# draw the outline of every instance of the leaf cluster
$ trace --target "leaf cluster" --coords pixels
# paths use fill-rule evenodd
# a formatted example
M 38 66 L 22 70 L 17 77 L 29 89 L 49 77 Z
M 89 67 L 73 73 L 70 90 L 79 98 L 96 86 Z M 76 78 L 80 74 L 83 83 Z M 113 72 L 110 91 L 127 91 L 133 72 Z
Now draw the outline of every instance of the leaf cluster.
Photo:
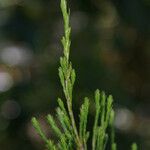
M 70 41 L 71 29 L 69 21 L 70 19 L 70 12 L 67 8 L 67 0 L 61 0 L 61 7 L 64 23 L 64 35 L 62 39 L 63 50 L 64 54 L 60 59 L 60 66 L 58 70 L 59 72 L 60 81 L 62 86 L 65 97 L 65 104 L 62 99 L 58 98 L 58 106 L 56 109 L 56 115 L 54 118 L 51 114 L 47 115 L 47 121 L 54 133 L 58 140 L 54 142 L 54 141 L 46 137 L 46 136 L 41 127 L 39 123 L 35 117 L 32 118 L 32 123 L 34 127 L 37 132 L 41 137 L 45 143 L 47 150 L 86 150 L 90 149 L 95 150 L 105 150 L 109 139 L 110 139 L 111 143 L 110 150 L 117 150 L 117 145 L 115 141 L 114 122 L 113 99 L 111 95 L 107 96 L 105 92 L 101 92 L 98 90 L 95 91 L 95 118 L 93 124 L 93 131 L 87 131 L 87 124 L 89 120 L 89 113 L 90 101 L 88 97 L 84 98 L 84 102 L 80 109 L 78 129 L 77 127 L 72 107 L 73 96 L 73 89 L 76 78 L 76 74 L 69 59 L 71 40 Z M 136 144 L 132 144 L 132 150 L 137 150 Z M 89 137 L 91 137 L 91 146 L 87 146 L 89 142 Z M 111 133 L 109 135 L 107 132 L 108 127 L 111 129 Z M 57 122 L 55 118 L 59 121 L 60 127 Z

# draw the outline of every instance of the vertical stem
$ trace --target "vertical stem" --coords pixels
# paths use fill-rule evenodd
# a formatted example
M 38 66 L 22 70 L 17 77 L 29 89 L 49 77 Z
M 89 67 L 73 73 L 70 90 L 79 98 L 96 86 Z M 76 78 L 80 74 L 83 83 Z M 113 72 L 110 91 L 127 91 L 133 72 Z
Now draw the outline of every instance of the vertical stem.
M 76 142 L 78 145 L 78 149 L 80 150 L 84 150 L 84 149 L 79 137 L 76 125 L 73 112 L 72 109 L 72 105 L 68 100 L 67 103 L 69 114 L 71 121 L 74 132 L 74 133 L 76 137 Z
M 65 34 L 62 40 L 62 42 L 64 49 L 64 62 L 65 70 L 63 66 L 61 66 L 64 76 L 63 74 L 64 81 L 63 86 L 64 84 L 63 90 L 64 88 L 64 92 L 67 102 L 67 106 L 71 122 L 73 130 L 75 137 L 75 141 L 77 145 L 78 148 L 76 149 L 80 150 L 84 150 L 83 145 L 79 137 L 79 135 L 77 129 L 73 112 L 72 105 L 72 95 L 73 85 L 71 81 L 71 76 L 72 68 L 70 69 L 69 55 L 70 51 L 70 47 L 71 41 L 70 39 L 71 29 L 69 21 L 70 14 L 67 9 L 67 1 L 65 0 L 61 0 L 61 7 L 64 23 L 64 32 Z M 70 91 L 71 89 L 71 93 Z

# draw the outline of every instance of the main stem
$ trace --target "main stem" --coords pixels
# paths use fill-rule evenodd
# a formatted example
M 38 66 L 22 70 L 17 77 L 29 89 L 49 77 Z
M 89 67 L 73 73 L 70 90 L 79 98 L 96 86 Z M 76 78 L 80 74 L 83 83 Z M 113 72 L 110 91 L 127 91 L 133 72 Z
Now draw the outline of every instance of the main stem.
M 78 149 L 79 150 L 84 150 L 83 145 L 79 137 L 78 130 L 77 132 L 77 127 L 75 122 L 74 113 L 73 115 L 72 100 L 72 95 L 68 94 L 70 93 L 64 92 L 67 102 L 67 106 L 71 122 L 73 130 L 75 135 L 75 139 Z M 65 81 L 65 90 L 66 92 L 68 88 L 69 89 L 70 76 L 68 76 L 67 78 L 66 76 L 64 83 Z M 69 73 L 69 68 L 70 70 L 69 65 L 69 51 L 67 57 L 64 58 L 66 58 L 67 66 L 67 70 Z M 73 86 L 72 84 L 72 88 L 73 90 Z
M 74 116 L 72 109 L 72 105 L 68 99 L 67 101 L 67 105 L 69 113 L 69 114 L 71 121 L 75 136 L 76 136 L 76 142 L 78 146 L 78 150 L 84 150 L 83 145 L 80 140 L 77 129 Z
M 65 96 L 67 101 L 67 106 L 73 130 L 75 137 L 75 141 L 77 145 L 77 150 L 84 150 L 83 145 L 79 137 L 79 135 L 77 129 L 73 112 L 72 103 L 72 97 L 73 83 L 71 81 L 71 75 L 72 67 L 70 70 L 70 65 L 71 65 L 69 61 L 70 47 L 71 41 L 70 39 L 71 29 L 69 21 L 70 17 L 70 13 L 67 10 L 67 1 L 65 0 L 61 0 L 61 7 L 64 23 L 64 32 L 65 34 L 62 40 L 62 42 L 64 49 L 64 57 L 63 57 L 65 61 L 65 68 L 67 69 L 64 69 L 64 88 L 63 86 Z M 71 88 L 71 93 L 70 90 L 70 86 Z

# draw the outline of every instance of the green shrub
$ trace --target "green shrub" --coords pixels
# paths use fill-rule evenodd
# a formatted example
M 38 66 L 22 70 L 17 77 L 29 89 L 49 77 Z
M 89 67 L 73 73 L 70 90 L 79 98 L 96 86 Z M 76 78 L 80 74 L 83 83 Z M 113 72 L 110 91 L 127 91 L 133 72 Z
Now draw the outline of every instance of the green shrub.
M 56 121 L 52 115 L 48 115 L 47 118 L 48 123 L 55 134 L 58 140 L 54 142 L 50 139 L 47 138 L 45 134 L 42 130 L 39 123 L 36 118 L 32 118 L 33 125 L 37 132 L 41 137 L 44 141 L 48 150 L 75 150 L 73 149 L 81 150 L 85 150 L 89 149 L 96 150 L 105 150 L 107 144 L 109 138 L 111 145 L 110 150 L 117 150 L 117 145 L 115 141 L 115 136 L 113 124 L 114 122 L 114 112 L 112 107 L 113 99 L 111 95 L 107 96 L 104 92 L 100 92 L 99 90 L 96 90 L 95 95 L 95 119 L 93 125 L 93 131 L 90 133 L 87 129 L 88 116 L 90 103 L 89 99 L 86 97 L 80 109 L 79 120 L 79 129 L 78 129 L 75 121 L 72 107 L 73 105 L 73 99 L 72 95 L 74 83 L 76 78 L 76 74 L 69 59 L 71 41 L 70 39 L 71 29 L 69 21 L 70 19 L 70 13 L 67 8 L 67 4 L 66 0 L 61 0 L 61 8 L 63 16 L 64 24 L 64 35 L 62 39 L 62 44 L 64 49 L 63 53 L 63 57 L 60 58 L 59 75 L 65 97 L 66 98 L 65 103 L 58 97 L 58 107 L 56 110 L 56 116 L 60 123 L 61 127 L 59 127 Z M 91 146 L 88 147 L 87 145 L 90 135 L 92 140 Z M 131 147 L 132 150 L 137 150 L 136 144 L 133 144 Z M 111 132 L 109 135 L 107 132 L 107 128 L 111 128 Z M 67 107 L 66 109 L 65 104 Z

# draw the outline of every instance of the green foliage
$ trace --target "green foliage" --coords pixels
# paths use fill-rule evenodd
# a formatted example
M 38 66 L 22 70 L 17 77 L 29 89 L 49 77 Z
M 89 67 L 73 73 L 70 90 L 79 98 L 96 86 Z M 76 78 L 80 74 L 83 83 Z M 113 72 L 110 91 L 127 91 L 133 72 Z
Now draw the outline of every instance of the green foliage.
M 133 143 L 131 147 L 131 150 L 138 150 L 137 145 L 136 143 Z
M 115 141 L 114 124 L 113 126 L 114 120 L 114 112 L 112 107 L 113 99 L 111 95 L 107 96 L 104 92 L 100 92 L 99 90 L 96 90 L 95 95 L 95 118 L 93 128 L 91 148 L 90 149 L 87 145 L 90 134 L 87 130 L 87 126 L 89 110 L 90 103 L 88 98 L 85 98 L 83 103 L 80 109 L 79 120 L 79 131 L 77 128 L 73 112 L 72 105 L 73 95 L 72 97 L 73 87 L 75 82 L 76 76 L 75 70 L 72 67 L 72 65 L 69 59 L 71 40 L 70 41 L 71 28 L 69 23 L 70 13 L 67 9 L 67 4 L 66 0 L 61 0 L 61 8 L 63 16 L 64 22 L 64 35 L 62 39 L 62 43 L 64 50 L 64 56 L 60 58 L 60 62 L 59 73 L 60 81 L 62 85 L 64 94 L 66 99 L 65 103 L 58 97 L 58 107 L 56 110 L 56 117 L 59 122 L 60 126 L 58 125 L 56 121 L 52 115 L 48 115 L 47 118 L 48 123 L 55 134 L 58 140 L 54 142 L 46 137 L 45 133 L 42 130 L 36 118 L 32 118 L 32 123 L 37 132 L 41 137 L 44 141 L 48 150 L 75 150 L 73 149 L 81 150 L 85 150 L 89 149 L 96 150 L 105 150 L 109 137 L 111 140 L 111 150 L 115 150 L 117 149 Z M 111 131 L 110 136 L 107 132 L 107 127 L 111 127 Z M 136 144 L 132 144 L 132 150 L 137 150 Z M 67 109 L 65 106 L 66 103 Z

